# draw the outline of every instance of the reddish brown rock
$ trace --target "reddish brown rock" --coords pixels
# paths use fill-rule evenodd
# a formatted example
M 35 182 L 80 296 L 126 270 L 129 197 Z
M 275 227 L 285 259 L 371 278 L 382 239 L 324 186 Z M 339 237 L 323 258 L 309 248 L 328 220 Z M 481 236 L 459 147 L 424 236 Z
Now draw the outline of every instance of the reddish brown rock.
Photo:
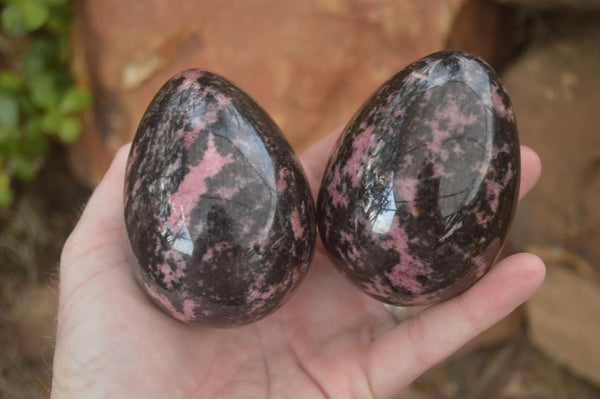
M 600 0 L 495 0 L 501 3 L 515 5 L 533 8 L 546 9 L 561 9 L 568 8 L 586 10 L 596 10 L 600 9 Z
M 483 332 L 463 346 L 453 357 L 457 357 L 478 350 L 498 346 L 506 343 L 517 338 L 523 331 L 524 327 L 524 320 L 525 320 L 523 307 L 519 307 L 499 322 L 487 330 Z
M 522 248 L 532 244 L 549 246 L 559 245 L 569 249 L 590 262 L 596 270 L 600 272 L 600 209 L 597 205 L 600 197 L 600 135 L 596 132 L 600 122 L 600 77 L 598 73 L 600 32 L 599 20 L 574 20 L 555 28 L 556 32 L 550 39 L 533 45 L 505 74 L 504 80 L 512 99 L 519 126 L 521 142 L 534 148 L 541 156 L 543 167 L 542 177 L 534 190 L 520 203 L 512 230 L 510 239 L 514 247 Z
M 498 71 L 502 71 L 518 49 L 525 39 L 525 21 L 516 8 L 502 5 L 490 0 L 467 0 L 456 16 L 446 44 L 446 48 L 467 51 L 484 59 Z
M 14 322 L 15 333 L 19 338 L 19 351 L 24 358 L 30 360 L 36 360 L 42 354 L 51 352 L 52 348 L 52 342 L 55 332 L 55 328 L 54 321 L 56 316 L 57 302 L 58 295 L 55 288 L 42 284 L 28 286 L 22 290 L 10 317 Z
M 414 2 L 351 0 L 321 0 L 313 2 L 281 2 L 273 0 L 228 2 L 226 7 L 221 1 L 162 0 L 140 3 L 111 0 L 94 1 L 86 0 L 78 3 L 76 30 L 74 34 L 80 79 L 88 83 L 94 92 L 95 104 L 86 133 L 86 137 L 75 147 L 76 169 L 89 182 L 96 182 L 112 153 L 121 144 L 131 140 L 134 130 L 151 98 L 165 80 L 178 71 L 192 67 L 208 69 L 226 76 L 257 100 L 278 123 L 294 148 L 299 152 L 322 136 L 345 124 L 354 111 L 375 88 L 401 68 L 418 58 L 444 47 L 455 16 L 465 0 L 433 0 Z
M 575 374 L 585 378 L 600 387 L 600 352 L 597 348 L 597 339 L 600 328 L 600 285 L 597 280 L 583 277 L 570 269 L 559 264 L 549 264 L 546 281 L 539 291 L 527 304 L 527 312 L 529 328 L 529 336 L 533 343 L 559 364 L 564 365 Z
M 398 395 L 396 399 L 439 399 L 462 398 L 510 399 L 557 399 L 562 398 L 597 399 L 600 395 L 600 389 L 570 374 L 564 367 L 560 367 L 525 339 L 517 338 L 506 344 L 492 348 L 466 353 L 460 353 L 427 371 Z

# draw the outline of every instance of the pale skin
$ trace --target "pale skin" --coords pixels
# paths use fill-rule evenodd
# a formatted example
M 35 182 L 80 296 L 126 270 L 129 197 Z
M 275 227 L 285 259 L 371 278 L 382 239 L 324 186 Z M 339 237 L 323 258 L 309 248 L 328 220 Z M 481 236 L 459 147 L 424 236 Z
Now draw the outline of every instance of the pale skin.
M 52 392 L 52 399 L 86 398 L 390 398 L 429 368 L 446 358 L 471 339 L 496 323 L 533 295 L 544 279 L 544 264 L 535 255 L 523 253 L 510 256 L 497 263 L 490 272 L 464 294 L 420 312 L 417 316 L 398 324 L 382 304 L 366 296 L 343 278 L 330 263 L 319 243 L 308 275 L 291 300 L 275 313 L 256 323 L 237 329 L 216 329 L 186 325 L 171 318 L 152 305 L 134 280 L 131 263 L 135 261 L 128 243 L 123 217 L 123 181 L 128 145 L 118 152 L 111 166 L 89 201 L 77 225 L 64 247 L 61 260 L 59 309 Z M 305 152 L 301 158 L 314 195 L 336 134 L 332 134 Z M 538 179 L 541 168 L 538 156 L 530 148 L 522 147 L 521 196 L 530 190 Z

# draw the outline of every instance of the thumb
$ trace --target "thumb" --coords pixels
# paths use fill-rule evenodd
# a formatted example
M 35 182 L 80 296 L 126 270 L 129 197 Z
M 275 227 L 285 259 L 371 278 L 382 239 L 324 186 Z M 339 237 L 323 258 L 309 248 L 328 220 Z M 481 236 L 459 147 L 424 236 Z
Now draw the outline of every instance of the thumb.
M 124 224 L 123 209 L 123 185 L 125 168 L 129 145 L 125 145 L 117 153 L 104 177 L 93 193 L 79 221 L 63 247 L 60 264 L 60 303 L 65 299 L 64 293 L 70 293 L 73 289 L 108 267 L 120 264 L 127 264 L 133 255 L 130 250 Z

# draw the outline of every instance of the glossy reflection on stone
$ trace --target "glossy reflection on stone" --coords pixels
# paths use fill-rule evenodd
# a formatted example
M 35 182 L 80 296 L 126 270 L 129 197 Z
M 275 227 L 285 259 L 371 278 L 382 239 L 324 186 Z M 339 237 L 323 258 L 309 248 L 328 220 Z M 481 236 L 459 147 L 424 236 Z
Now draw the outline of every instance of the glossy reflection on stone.
M 383 302 L 399 305 L 421 305 L 441 302 L 466 290 L 489 270 L 504 243 L 516 206 L 520 173 L 519 145 L 515 120 L 509 99 L 498 77 L 488 65 L 467 53 L 446 51 L 430 55 L 412 64 L 384 83 L 360 109 L 343 132 L 333 152 L 322 181 L 317 208 L 319 232 L 325 247 L 342 273 L 366 293 Z
M 274 311 L 287 300 L 306 274 L 312 255 L 316 236 L 313 203 L 307 182 L 298 159 L 274 122 L 249 96 L 224 78 L 202 70 L 189 70 L 176 75 L 162 87 L 146 111 L 132 145 L 127 166 L 125 188 L 125 221 L 131 245 L 137 259 L 135 274 L 143 289 L 160 308 L 181 321 L 220 327 L 240 326 L 257 320 Z

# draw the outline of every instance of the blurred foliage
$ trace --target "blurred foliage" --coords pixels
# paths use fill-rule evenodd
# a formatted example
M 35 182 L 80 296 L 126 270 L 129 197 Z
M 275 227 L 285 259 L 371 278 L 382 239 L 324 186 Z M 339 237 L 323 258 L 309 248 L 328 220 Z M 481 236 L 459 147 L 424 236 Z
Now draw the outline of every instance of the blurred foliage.
M 70 32 L 72 13 L 72 0 L 0 0 L 1 11 L 0 56 L 0 208 L 9 206 L 12 201 L 11 180 L 29 181 L 35 178 L 49 148 L 50 140 L 56 139 L 66 144 L 72 143 L 79 137 L 82 127 L 78 113 L 91 105 L 91 95 L 87 90 L 76 85 L 70 73 L 68 63 L 70 55 Z

